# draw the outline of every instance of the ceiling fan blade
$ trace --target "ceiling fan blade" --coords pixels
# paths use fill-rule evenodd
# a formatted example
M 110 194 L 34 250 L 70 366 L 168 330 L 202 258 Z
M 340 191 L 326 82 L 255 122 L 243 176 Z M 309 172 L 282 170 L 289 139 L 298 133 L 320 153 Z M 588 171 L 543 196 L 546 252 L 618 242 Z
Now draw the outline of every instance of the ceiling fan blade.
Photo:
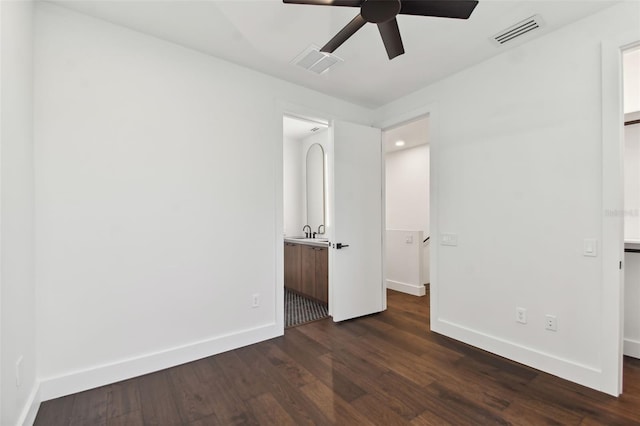
M 356 7 L 360 7 L 364 0 L 283 0 L 283 3 L 288 4 L 318 5 L 331 6 L 339 6 Z
M 332 53 L 349 38 L 363 26 L 367 21 L 359 14 L 334 36 L 320 51 L 323 52 Z
M 475 0 L 402 0 L 400 14 L 428 16 L 449 18 L 468 19 L 479 2 Z
M 405 53 L 397 21 L 395 18 L 383 23 L 378 23 L 378 28 L 388 55 L 390 60 Z

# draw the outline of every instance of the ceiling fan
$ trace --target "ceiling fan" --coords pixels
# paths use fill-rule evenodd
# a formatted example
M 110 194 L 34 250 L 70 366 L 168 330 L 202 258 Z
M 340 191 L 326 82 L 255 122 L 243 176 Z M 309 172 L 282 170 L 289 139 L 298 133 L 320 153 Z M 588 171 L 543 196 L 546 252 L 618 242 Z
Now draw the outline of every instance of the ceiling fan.
M 323 52 L 332 53 L 350 37 L 368 22 L 377 24 L 385 47 L 390 60 L 405 53 L 396 18 L 398 14 L 427 16 L 462 19 L 468 19 L 478 3 L 476 0 L 283 0 L 284 3 L 293 4 L 360 7 L 360 13 L 331 39 L 321 50 Z

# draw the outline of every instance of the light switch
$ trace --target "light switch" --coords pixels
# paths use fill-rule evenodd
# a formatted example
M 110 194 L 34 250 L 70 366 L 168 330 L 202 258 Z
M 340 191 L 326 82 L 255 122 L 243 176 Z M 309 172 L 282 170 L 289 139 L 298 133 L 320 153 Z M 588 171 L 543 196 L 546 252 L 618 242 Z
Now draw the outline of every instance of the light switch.
M 413 242 L 413 235 L 407 235 L 405 240 L 407 244 L 412 244 Z
M 457 246 L 458 242 L 458 235 L 456 234 L 441 234 L 441 245 L 453 246 Z
M 584 244 L 583 255 L 586 256 L 593 257 L 597 257 L 597 240 L 595 239 L 584 239 Z

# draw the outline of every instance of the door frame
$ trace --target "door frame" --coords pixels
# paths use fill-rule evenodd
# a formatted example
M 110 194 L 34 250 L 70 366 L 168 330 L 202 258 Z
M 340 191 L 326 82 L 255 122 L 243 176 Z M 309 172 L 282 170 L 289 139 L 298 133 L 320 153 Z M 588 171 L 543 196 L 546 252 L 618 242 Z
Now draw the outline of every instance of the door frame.
M 383 146 L 382 145 L 383 167 L 383 175 L 385 179 L 383 183 L 383 189 L 385 205 L 384 204 L 385 215 L 383 218 L 383 222 L 385 230 L 384 235 L 384 241 L 386 244 L 386 231 L 388 228 L 386 225 L 386 209 L 388 200 L 386 198 L 386 164 L 387 166 L 385 139 L 385 133 L 396 129 L 420 120 L 426 119 L 430 121 L 430 114 L 427 113 L 401 122 L 398 124 L 388 126 L 382 130 Z M 424 274 L 424 265 L 421 264 L 419 272 L 421 283 L 421 287 L 417 290 L 410 288 L 411 289 L 397 290 L 399 291 L 421 297 L 426 295 L 426 290 L 423 284 L 431 284 L 428 282 L 430 275 L 430 264 L 428 274 Z M 428 148 L 427 157 L 429 163 L 428 171 L 430 174 L 431 166 L 430 144 L 427 143 Z M 388 281 L 386 273 L 386 261 L 385 263 L 383 273 L 386 287 Z M 429 196 L 431 195 L 430 178 L 428 180 L 429 184 L 426 189 Z M 430 238 L 431 234 L 430 222 L 429 224 L 429 235 L 422 235 Z M 385 243 L 383 246 L 385 257 L 387 252 Z M 422 249 L 425 249 L 424 240 L 421 240 Z M 427 132 L 427 137 L 432 133 L 430 127 Z M 431 209 L 431 203 L 429 198 L 429 210 Z M 429 242 L 429 249 L 430 247 L 432 242 Z M 429 219 L 432 213 L 429 212 Z M 423 253 L 422 261 L 425 257 Z
M 283 116 L 288 115 L 328 123 L 330 129 L 334 121 L 348 121 L 367 126 L 373 126 L 372 119 L 366 120 L 355 120 L 350 117 L 341 117 L 327 111 L 280 99 L 275 99 L 274 119 L 278 129 L 276 133 L 279 137 L 276 142 L 274 162 L 274 170 L 276 174 L 274 193 L 275 205 L 275 233 L 274 237 L 275 251 L 275 311 L 274 315 L 278 335 L 284 335 L 284 235 L 283 174 Z M 331 279 L 329 279 L 329 312 L 331 316 L 331 297 L 332 293 L 331 286 Z M 383 300 L 384 309 L 386 309 L 386 294 Z M 327 172 L 332 173 L 332 169 L 330 165 Z M 384 202 L 382 212 L 384 218 Z M 331 175 L 328 179 L 334 179 Z M 383 266 L 384 264 L 384 252 L 383 254 Z
M 640 44 L 640 40 L 637 33 L 630 32 L 610 41 L 602 43 L 602 204 L 602 284 L 601 288 L 602 302 L 602 322 L 600 340 L 602 344 L 602 379 L 601 390 L 614 395 L 622 394 L 623 387 L 624 300 L 624 262 L 624 218 L 621 213 L 624 209 L 624 157 L 624 138 L 623 123 L 624 119 L 623 98 L 623 71 L 622 56 L 624 51 Z
M 430 318 L 431 330 L 436 331 L 439 317 L 438 300 L 439 302 L 438 283 L 439 283 L 437 262 L 439 250 L 439 246 L 436 242 L 439 234 L 438 217 L 439 193 L 438 189 L 439 177 L 437 162 L 433 161 L 439 151 L 438 108 L 437 103 L 431 103 L 418 108 L 392 117 L 375 125 L 381 128 L 383 133 L 391 129 L 425 117 L 429 117 L 429 188 L 429 224 L 431 237 L 430 242 L 430 265 L 429 269 L 430 295 Z M 386 248 L 386 239 L 383 239 L 383 261 L 386 262 L 385 256 Z M 383 216 L 383 226 L 386 227 L 386 217 Z M 386 197 L 386 189 L 384 184 L 383 191 Z M 386 275 L 386 271 L 383 265 L 383 274 Z M 386 179 L 383 168 L 383 179 Z M 384 229 L 383 235 L 387 234 Z
M 279 137 L 276 144 L 274 163 L 274 170 L 277 175 L 275 181 L 277 186 L 274 188 L 275 202 L 275 282 L 276 286 L 275 291 L 275 319 L 277 331 L 279 335 L 284 335 L 284 217 L 284 181 L 283 172 L 284 168 L 283 153 L 284 138 L 283 119 L 285 115 L 296 117 L 311 119 L 315 121 L 326 121 L 329 125 L 334 118 L 333 115 L 324 111 L 296 104 L 281 100 L 277 100 L 276 103 L 274 120 L 277 124 L 278 131 L 276 133 Z

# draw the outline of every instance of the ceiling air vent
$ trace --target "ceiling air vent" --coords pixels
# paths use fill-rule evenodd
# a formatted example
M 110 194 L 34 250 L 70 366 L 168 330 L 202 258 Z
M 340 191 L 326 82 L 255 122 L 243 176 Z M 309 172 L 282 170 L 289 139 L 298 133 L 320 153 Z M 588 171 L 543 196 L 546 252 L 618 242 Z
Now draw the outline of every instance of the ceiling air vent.
M 524 35 L 536 30 L 544 27 L 544 22 L 539 15 L 534 15 L 502 31 L 491 38 L 492 42 L 497 45 L 500 46 Z
M 336 56 L 328 53 L 320 52 L 318 47 L 312 45 L 306 49 L 292 61 L 292 63 L 316 74 L 322 74 L 335 64 L 344 61 Z

